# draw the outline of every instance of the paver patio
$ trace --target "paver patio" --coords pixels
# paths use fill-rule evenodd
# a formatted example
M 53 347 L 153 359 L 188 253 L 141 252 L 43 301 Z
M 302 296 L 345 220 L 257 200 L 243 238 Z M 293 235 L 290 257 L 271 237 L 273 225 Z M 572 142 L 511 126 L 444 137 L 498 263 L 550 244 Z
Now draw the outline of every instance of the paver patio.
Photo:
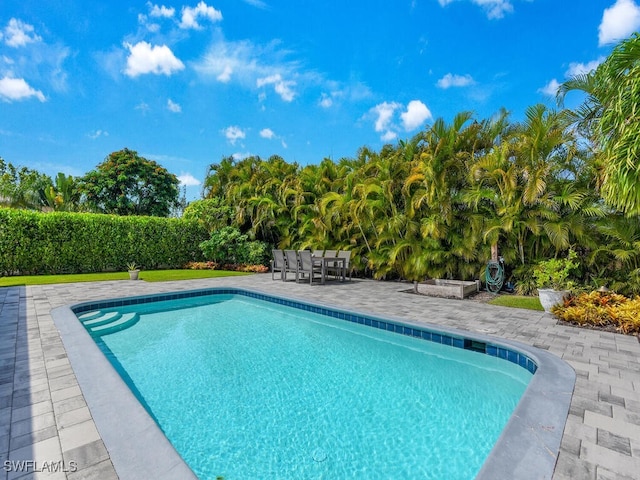
M 140 281 L 120 281 L 0 288 L 0 462 L 3 478 L 88 479 L 117 479 L 117 475 L 77 380 L 51 316 L 52 308 L 84 301 L 222 286 L 254 288 L 264 292 L 327 304 L 367 313 L 467 330 L 518 341 L 546 350 L 562 358 L 573 367 L 578 375 L 553 480 L 627 480 L 640 478 L 640 344 L 635 337 L 559 325 L 553 317 L 542 312 L 491 306 L 466 300 L 448 300 L 404 293 L 410 286 L 404 283 L 355 280 L 345 283 L 329 282 L 325 285 L 272 281 L 270 273 L 250 276 L 175 282 L 151 283 Z

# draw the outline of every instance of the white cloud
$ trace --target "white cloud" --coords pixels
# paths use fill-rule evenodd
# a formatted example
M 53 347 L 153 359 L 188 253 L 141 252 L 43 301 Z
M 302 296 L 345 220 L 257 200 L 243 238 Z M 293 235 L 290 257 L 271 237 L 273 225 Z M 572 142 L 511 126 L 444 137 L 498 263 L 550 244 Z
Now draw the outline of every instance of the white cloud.
M 167 102 L 167 109 L 172 112 L 175 113 L 180 113 L 182 110 L 180 105 L 176 103 L 175 103 L 170 99 L 168 99 Z
M 281 43 L 276 41 L 266 45 L 257 45 L 249 41 L 228 42 L 220 40 L 213 43 L 203 57 L 194 64 L 194 69 L 204 78 L 212 78 L 224 83 L 233 82 L 247 89 L 254 90 L 258 89 L 258 97 L 261 101 L 267 98 L 267 94 L 274 90 L 285 102 L 290 102 L 299 96 L 298 85 L 303 85 L 307 87 L 320 86 L 325 87 L 328 83 L 319 73 L 311 71 L 305 72 L 300 69 L 300 62 L 286 60 L 292 53 L 280 48 Z
M 397 134 L 396 132 L 390 130 L 385 132 L 380 137 L 382 141 L 386 142 L 390 142 L 396 139 L 398 135 Z
M 232 154 L 233 159 L 239 161 L 254 155 L 250 152 L 237 152 Z
M 106 131 L 98 129 L 92 132 L 87 135 L 90 139 L 96 139 L 103 136 L 105 137 L 109 136 L 109 133 Z
M 471 0 L 471 2 L 483 8 L 487 13 L 487 17 L 490 19 L 499 19 L 504 17 L 506 13 L 511 13 L 514 9 L 510 0 Z M 444 7 L 456 0 L 438 0 L 439 4 Z
M 374 127 L 375 131 L 381 134 L 381 140 L 388 142 L 396 139 L 401 128 L 408 132 L 420 127 L 427 120 L 432 119 L 432 114 L 426 105 L 419 100 L 411 100 L 406 107 L 397 102 L 384 102 L 373 107 L 365 117 L 374 118 Z M 401 112 L 398 120 L 397 112 Z M 398 125 L 401 121 L 402 126 Z
M 149 105 L 147 103 L 143 102 L 135 106 L 135 109 L 141 111 L 143 115 L 145 115 L 151 110 Z
M 333 100 L 330 96 L 325 93 L 321 93 L 321 98 L 319 101 L 319 105 L 324 108 L 330 108 L 333 104 Z
M 228 65 L 224 67 L 224 70 L 215 78 L 219 81 L 223 83 L 227 83 L 231 80 L 231 76 L 233 72 L 232 66 Z
M 238 139 L 243 139 L 246 137 L 246 133 L 241 129 L 237 126 L 230 126 L 223 130 L 223 133 L 229 142 L 234 146 Z
M 488 19 L 498 19 L 503 18 L 506 13 L 512 13 L 514 9 L 513 6 L 509 0 L 471 0 L 476 4 L 484 8 L 487 13 Z
M 538 90 L 538 92 L 550 97 L 556 97 L 558 90 L 560 86 L 560 83 L 554 78 L 546 85 Z
M 183 173 L 177 177 L 179 181 L 181 186 L 185 186 L 189 187 L 193 186 L 197 186 L 201 185 L 201 181 L 197 179 L 192 175 L 189 173 Z
M 38 42 L 42 40 L 40 36 L 36 35 L 34 27 L 14 18 L 11 18 L 4 30 L 4 40 L 7 45 L 15 48 L 24 46 L 30 43 Z
M 172 7 L 165 7 L 164 5 L 160 6 L 152 4 L 149 2 L 146 4 L 149 6 L 150 12 L 149 11 L 150 16 L 154 17 L 169 18 L 173 17 L 175 13 L 175 9 Z
M 325 83 L 331 93 L 322 92 L 318 101 L 319 106 L 326 109 L 339 105 L 346 101 L 349 102 L 358 102 L 370 98 L 372 94 L 371 90 L 364 83 L 356 82 L 345 85 L 340 84 L 334 81 L 330 81 Z
M 579 75 L 586 74 L 596 69 L 605 59 L 603 56 L 598 59 L 585 64 L 581 63 L 570 63 L 569 67 L 565 75 L 569 78 Z
M 140 75 L 149 73 L 170 75 L 185 68 L 184 64 L 174 55 L 170 48 L 165 45 L 160 46 L 156 45 L 153 46 L 146 42 L 142 41 L 134 45 L 124 42 L 124 46 L 128 49 L 130 53 L 127 59 L 127 66 L 125 70 L 125 74 L 131 77 L 136 77 Z
M 597 59 L 587 63 L 571 62 L 565 74 L 565 78 L 572 78 L 576 76 L 588 74 L 597 68 L 605 59 L 605 57 L 601 57 Z M 557 79 L 554 78 L 545 85 L 537 90 L 538 92 L 550 97 L 556 97 L 560 84 Z
M 265 128 L 260 131 L 260 136 L 263 138 L 270 139 L 272 139 L 277 136 L 275 134 L 270 128 Z
M 147 2 L 147 5 L 149 9 L 149 16 L 153 18 L 166 19 L 170 19 L 174 17 L 175 11 L 174 7 L 165 7 L 164 5 L 160 6 Z M 146 27 L 148 31 L 153 32 L 158 32 L 161 27 L 158 23 L 149 23 L 147 14 L 138 14 L 138 22 Z
M 628 37 L 640 28 L 640 7 L 632 0 L 617 0 L 613 6 L 604 10 L 602 20 L 599 29 L 599 46 L 615 43 Z
M 216 22 L 222 20 L 222 13 L 213 7 L 207 5 L 204 1 L 200 1 L 195 8 L 187 7 L 183 7 L 181 21 L 179 26 L 183 29 L 202 29 L 202 26 L 198 22 L 198 18 L 206 19 L 212 22 Z
M 259 133 L 261 137 L 266 139 L 273 140 L 275 139 L 280 141 L 283 148 L 287 148 L 287 145 L 283 138 L 275 134 L 275 132 L 269 128 L 263 128 Z
M 381 139 L 386 142 L 393 140 L 397 137 L 397 132 L 396 134 L 397 127 L 393 122 L 393 117 L 396 111 L 402 107 L 402 105 L 396 102 L 384 102 L 373 107 L 370 111 L 374 119 L 374 128 L 376 132 L 381 133 Z
M 427 106 L 422 102 L 418 100 L 411 100 L 407 106 L 406 111 L 401 114 L 402 123 L 406 131 L 411 131 L 422 125 L 425 121 L 433 118 L 431 113 Z
M 261 9 L 265 9 L 267 8 L 267 4 L 264 1 L 260 0 L 242 0 L 246 3 L 253 6 Z
M 64 63 L 71 53 L 69 48 L 60 43 L 50 44 L 45 43 L 41 37 L 35 33 L 34 27 L 16 18 L 11 18 L 0 32 L 0 43 L 2 47 L 7 46 L 12 49 L 5 48 L 0 57 L 0 75 L 10 78 L 25 78 L 32 82 L 37 82 L 41 84 L 47 84 L 49 89 L 58 92 L 67 90 L 67 74 L 64 68 Z
M 143 14 L 138 14 L 138 22 L 142 25 L 144 25 L 147 29 L 149 31 L 154 33 L 159 31 L 160 29 L 160 25 L 156 23 L 148 23 L 148 19 L 147 15 Z
M 394 114 L 397 109 L 401 108 L 401 104 L 394 102 L 384 102 L 375 106 L 372 110 L 377 117 L 375 121 L 375 128 L 374 126 L 376 132 L 382 132 L 388 130 L 391 126 L 392 122 L 392 118 Z
M 445 89 L 452 87 L 463 87 L 471 85 L 475 83 L 473 79 L 470 75 L 460 75 L 448 73 L 438 80 L 436 85 L 440 88 Z
M 261 55 L 251 43 L 246 41 L 236 42 L 230 42 L 220 41 L 212 44 L 200 63 L 195 64 L 195 70 L 201 74 L 208 76 L 213 76 L 219 81 L 226 83 L 231 79 L 232 73 L 238 80 L 253 84 L 255 81 L 255 74 L 263 69 L 259 66 L 258 60 Z
M 295 93 L 292 89 L 296 84 L 296 82 L 289 80 L 287 81 L 283 80 L 281 75 L 278 73 L 265 77 L 256 79 L 256 86 L 259 88 L 269 85 L 274 85 L 274 89 L 277 94 L 279 94 L 282 99 L 287 102 L 291 102 L 295 98 Z
M 45 102 L 46 98 L 42 92 L 33 88 L 22 78 L 15 78 L 5 77 L 0 80 L 0 99 L 6 102 L 10 102 L 24 100 L 35 96 L 40 102 Z

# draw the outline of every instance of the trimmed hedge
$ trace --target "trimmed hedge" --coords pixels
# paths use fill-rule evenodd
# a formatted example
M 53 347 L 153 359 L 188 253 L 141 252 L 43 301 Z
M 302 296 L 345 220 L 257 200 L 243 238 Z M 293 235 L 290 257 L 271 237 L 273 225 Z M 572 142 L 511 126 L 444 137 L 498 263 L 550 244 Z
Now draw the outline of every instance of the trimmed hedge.
M 128 216 L 60 212 L 44 213 L 32 211 L 0 208 L 0 275 L 35 274 L 84 273 L 118 270 L 126 270 L 126 265 L 133 262 L 145 269 L 164 268 L 180 268 L 189 262 L 204 260 L 198 244 L 209 238 L 208 231 L 196 222 L 175 218 Z

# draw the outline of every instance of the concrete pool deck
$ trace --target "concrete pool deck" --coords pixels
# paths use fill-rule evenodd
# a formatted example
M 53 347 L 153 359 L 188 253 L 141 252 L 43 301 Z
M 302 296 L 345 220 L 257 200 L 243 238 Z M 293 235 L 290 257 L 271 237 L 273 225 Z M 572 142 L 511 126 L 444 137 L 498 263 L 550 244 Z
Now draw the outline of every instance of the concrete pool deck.
M 120 281 L 0 288 L 0 461 L 4 478 L 89 479 L 113 479 L 118 478 L 102 438 L 99 433 L 51 315 L 51 309 L 85 301 L 224 286 L 244 288 L 326 304 L 361 312 L 460 329 L 517 341 L 549 351 L 568 362 L 578 375 L 553 479 L 634 479 L 640 471 L 640 345 L 635 337 L 558 325 L 552 316 L 539 312 L 490 306 L 466 300 L 450 300 L 400 293 L 410 288 L 409 284 L 356 280 L 344 283 L 330 282 L 323 286 L 272 281 L 270 273 L 243 277 L 159 283 Z M 136 478 L 148 478 L 144 471 Z

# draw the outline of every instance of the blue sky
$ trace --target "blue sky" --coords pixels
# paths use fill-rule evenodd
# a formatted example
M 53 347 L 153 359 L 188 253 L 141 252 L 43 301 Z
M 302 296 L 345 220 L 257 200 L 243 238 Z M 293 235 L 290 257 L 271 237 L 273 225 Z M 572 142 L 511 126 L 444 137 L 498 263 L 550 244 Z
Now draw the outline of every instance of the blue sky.
M 457 112 L 472 110 L 478 119 L 488 118 L 504 106 L 518 122 L 528 106 L 541 102 L 554 107 L 556 85 L 572 75 L 593 69 L 610 53 L 615 44 L 640 29 L 640 2 L 636 0 L 179 0 L 150 1 L 92 0 L 1 0 L 0 5 L 0 156 L 12 164 L 26 166 L 54 176 L 59 171 L 78 177 L 95 168 L 109 153 L 126 147 L 160 163 L 188 186 L 188 199 L 198 198 L 208 166 L 226 156 L 279 155 L 289 162 L 318 163 L 324 158 L 354 157 L 362 145 L 379 150 L 382 145 L 411 137 L 440 117 L 449 122 Z M 580 100 L 569 95 L 568 106 Z

